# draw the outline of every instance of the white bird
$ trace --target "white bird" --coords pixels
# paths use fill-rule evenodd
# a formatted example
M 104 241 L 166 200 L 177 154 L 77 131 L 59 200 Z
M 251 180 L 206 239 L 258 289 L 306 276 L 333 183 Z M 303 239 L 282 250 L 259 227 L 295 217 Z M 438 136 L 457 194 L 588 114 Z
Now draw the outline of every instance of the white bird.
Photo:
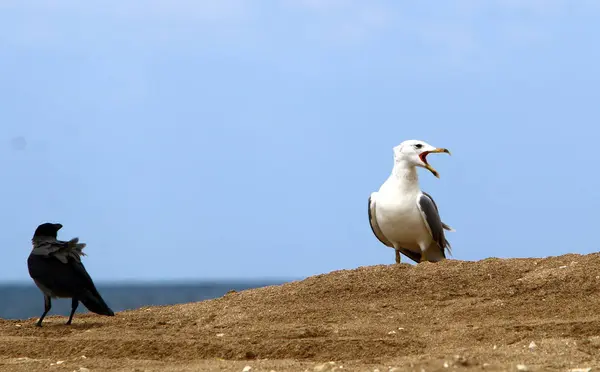
M 394 148 L 394 166 L 390 176 L 381 186 L 378 192 L 373 192 L 369 198 L 369 223 L 374 234 L 384 245 L 395 249 L 396 263 L 400 263 L 400 252 L 417 263 L 426 261 L 437 262 L 446 259 L 445 250 L 450 251 L 451 246 L 445 237 L 444 230 L 455 231 L 451 227 L 442 222 L 436 204 L 431 196 L 420 189 L 416 167 L 422 167 L 427 169 L 439 179 L 439 174 L 427 161 L 426 156 L 431 153 L 450 153 L 447 149 L 434 147 L 423 141 L 415 140 L 407 140 Z

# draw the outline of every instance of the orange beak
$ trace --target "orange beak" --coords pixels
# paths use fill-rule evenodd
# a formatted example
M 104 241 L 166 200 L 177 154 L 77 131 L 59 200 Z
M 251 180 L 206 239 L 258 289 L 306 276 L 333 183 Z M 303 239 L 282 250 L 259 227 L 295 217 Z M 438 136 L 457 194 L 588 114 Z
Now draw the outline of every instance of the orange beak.
M 430 153 L 446 153 L 450 155 L 451 155 L 450 151 L 448 149 L 442 148 L 436 148 L 436 149 L 428 151 L 426 151 L 420 154 L 420 157 L 424 164 L 425 164 L 425 168 L 429 170 L 435 177 L 440 178 L 439 174 L 432 166 L 427 163 L 426 156 Z

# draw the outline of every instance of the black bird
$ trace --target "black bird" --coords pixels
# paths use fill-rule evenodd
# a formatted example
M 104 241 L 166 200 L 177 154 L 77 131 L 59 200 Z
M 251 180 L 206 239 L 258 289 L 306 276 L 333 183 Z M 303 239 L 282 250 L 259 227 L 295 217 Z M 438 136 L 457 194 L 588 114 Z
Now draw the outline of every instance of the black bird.
M 31 277 L 44 295 L 44 311 L 36 325 L 41 326 L 44 318 L 51 308 L 51 298 L 72 298 L 72 309 L 66 325 L 70 325 L 80 300 L 87 309 L 99 315 L 114 316 L 113 312 L 99 294 L 92 280 L 81 261 L 80 256 L 86 255 L 81 251 L 86 245 L 79 242 L 78 238 L 74 238 L 69 241 L 63 241 L 57 240 L 57 233 L 63 226 L 58 223 L 45 223 L 38 226 L 32 238 L 33 249 L 27 260 L 29 273 Z

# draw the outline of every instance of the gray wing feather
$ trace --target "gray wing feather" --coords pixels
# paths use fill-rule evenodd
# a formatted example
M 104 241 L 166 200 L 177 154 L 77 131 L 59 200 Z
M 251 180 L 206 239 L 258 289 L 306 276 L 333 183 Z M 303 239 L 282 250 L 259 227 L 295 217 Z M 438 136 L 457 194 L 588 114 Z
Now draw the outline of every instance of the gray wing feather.
M 377 238 L 380 242 L 389 247 L 393 248 L 393 244 L 384 236 L 379 227 L 376 218 L 376 206 L 375 202 L 370 195 L 368 202 L 368 208 L 369 222 L 373 233 Z
M 422 191 L 421 191 L 423 194 L 430 198 L 435 208 L 439 215 L 439 211 L 437 205 L 431 195 L 426 192 Z M 454 232 L 455 230 L 450 226 L 442 222 L 443 229 Z
M 86 255 L 82 250 L 86 247 L 86 243 L 79 243 L 79 238 L 74 238 L 68 241 L 62 241 L 47 237 L 40 238 L 35 238 L 32 240 L 33 246 L 32 254 L 46 256 L 51 256 L 56 258 L 63 263 L 66 264 L 70 256 L 78 262 L 81 262 L 80 256 L 84 256 Z
M 445 256 L 444 249 L 450 250 L 450 243 L 446 240 L 444 232 L 444 225 L 441 220 L 437 207 L 433 199 L 429 194 L 423 193 L 418 199 L 418 206 L 425 223 L 434 240 Z

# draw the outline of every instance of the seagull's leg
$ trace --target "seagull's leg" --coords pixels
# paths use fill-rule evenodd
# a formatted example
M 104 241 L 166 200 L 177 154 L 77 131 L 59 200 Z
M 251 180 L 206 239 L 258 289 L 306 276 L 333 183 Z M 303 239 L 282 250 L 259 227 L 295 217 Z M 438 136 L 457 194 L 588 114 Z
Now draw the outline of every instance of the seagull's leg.
M 73 297 L 72 300 L 72 307 L 70 315 L 68 320 L 66 323 L 66 325 L 70 325 L 75 312 L 78 306 L 79 302 L 76 297 Z
M 44 294 L 44 311 L 40 318 L 36 324 L 36 326 L 40 327 L 42 326 L 42 322 L 44 318 L 50 310 L 51 308 L 51 299 L 49 295 Z
M 429 261 L 428 257 L 427 256 L 429 245 L 430 244 L 419 243 L 419 245 L 421 249 L 421 258 L 420 263 Z
M 433 263 L 441 261 L 445 259 L 443 251 L 440 249 L 436 243 L 429 243 L 426 248 L 421 250 L 421 258 L 420 262 L 424 262 L 428 261 Z
M 400 252 L 398 249 L 395 249 L 395 261 L 397 264 L 401 263 L 401 259 Z

